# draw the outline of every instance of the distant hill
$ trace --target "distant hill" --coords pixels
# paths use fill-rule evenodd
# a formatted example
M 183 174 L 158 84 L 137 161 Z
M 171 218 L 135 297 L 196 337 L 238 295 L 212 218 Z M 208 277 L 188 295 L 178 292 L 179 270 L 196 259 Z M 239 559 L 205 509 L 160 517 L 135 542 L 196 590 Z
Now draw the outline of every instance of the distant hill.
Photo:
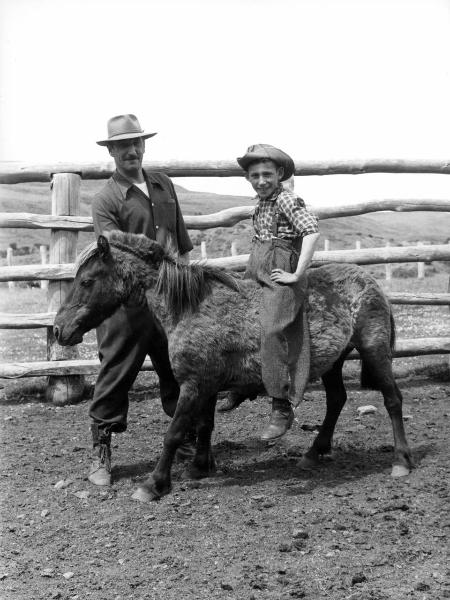
M 0 185 L 0 211 L 5 212 L 28 212 L 46 214 L 51 213 L 51 191 L 49 183 L 25 183 L 27 184 Z M 215 212 L 222 209 L 251 203 L 251 197 L 224 195 L 212 193 L 191 191 L 179 185 L 174 185 L 185 214 L 200 214 L 208 212 Z M 105 181 L 99 180 L 82 181 L 81 190 L 81 215 L 90 215 L 90 205 L 92 197 L 103 187 Z
M 419 241 L 427 241 L 433 243 L 446 243 L 450 236 L 450 215 L 446 213 L 420 212 L 400 213 L 385 212 L 337 219 L 328 219 L 321 222 L 322 237 L 330 240 L 330 244 L 333 249 L 354 248 L 356 240 L 360 241 L 362 247 L 383 246 L 387 241 L 394 245 L 409 244 Z M 29 183 L 12 185 L 0 185 L 0 212 L 26 212 L 46 214 L 51 213 L 51 195 L 50 184 L 42 183 Z M 231 228 L 222 228 L 190 232 L 194 243 L 198 247 L 201 241 L 206 241 L 209 256 L 218 256 L 229 254 L 231 241 L 236 241 L 239 253 L 248 252 L 252 234 L 251 221 L 244 221 Z M 226 208 L 252 204 L 251 196 L 236 196 L 192 191 L 180 186 L 175 186 L 184 214 L 200 214 L 213 213 Z M 49 231 L 9 229 L 1 229 L 0 234 L 0 249 L 4 250 L 9 244 L 14 243 L 19 247 L 49 244 Z M 100 181 L 83 181 L 81 188 L 81 215 L 89 215 L 92 196 L 105 184 Z M 93 239 L 93 234 L 79 234 L 79 245 L 83 246 Z
M 0 212 L 26 212 L 40 214 L 51 214 L 51 191 L 49 183 L 25 183 L 27 184 L 0 185 Z M 183 187 L 176 185 L 177 194 L 184 214 L 196 214 L 211 213 L 235 206 L 248 205 L 252 200 L 247 197 L 190 191 Z M 14 243 L 18 246 L 31 246 L 49 243 L 50 232 L 46 230 L 20 229 L 0 229 L 0 249 L 4 250 L 9 244 Z M 90 206 L 92 198 L 99 189 L 105 184 L 103 180 L 82 181 L 81 190 L 81 197 L 80 214 L 86 216 L 91 214 Z M 80 233 L 80 245 L 84 245 L 93 238 L 92 234 Z

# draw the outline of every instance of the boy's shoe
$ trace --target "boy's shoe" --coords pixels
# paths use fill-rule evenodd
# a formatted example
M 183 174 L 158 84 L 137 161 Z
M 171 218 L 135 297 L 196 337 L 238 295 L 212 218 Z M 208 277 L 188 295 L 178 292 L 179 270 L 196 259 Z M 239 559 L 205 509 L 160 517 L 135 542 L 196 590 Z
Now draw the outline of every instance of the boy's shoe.
M 285 434 L 292 425 L 294 418 L 294 413 L 290 401 L 285 399 L 273 398 L 272 401 L 272 411 L 269 423 L 261 435 L 261 440 L 268 441 L 279 438 Z

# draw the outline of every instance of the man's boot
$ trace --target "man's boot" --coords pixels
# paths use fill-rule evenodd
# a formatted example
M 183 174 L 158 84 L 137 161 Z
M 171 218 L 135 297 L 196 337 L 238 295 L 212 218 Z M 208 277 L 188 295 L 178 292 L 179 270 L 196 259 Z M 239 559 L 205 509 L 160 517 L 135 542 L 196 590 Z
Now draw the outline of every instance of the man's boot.
M 111 485 L 111 433 L 100 429 L 97 424 L 91 424 L 91 430 L 93 439 L 94 459 L 89 472 L 88 478 L 91 483 L 100 486 L 107 486 Z
M 266 441 L 276 439 L 284 435 L 286 432 L 292 425 L 294 418 L 294 413 L 290 401 L 286 399 L 272 398 L 272 411 L 269 423 L 268 425 L 261 435 L 261 440 Z

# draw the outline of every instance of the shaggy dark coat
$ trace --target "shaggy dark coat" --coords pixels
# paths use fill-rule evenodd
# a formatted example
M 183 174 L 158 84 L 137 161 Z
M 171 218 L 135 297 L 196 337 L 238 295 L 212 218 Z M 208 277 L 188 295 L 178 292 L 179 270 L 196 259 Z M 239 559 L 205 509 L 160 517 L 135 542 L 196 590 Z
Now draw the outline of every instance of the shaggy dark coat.
M 74 344 L 80 342 L 84 333 L 99 324 L 122 303 L 137 302 L 146 297 L 149 305 L 163 325 L 168 335 L 170 361 L 180 388 L 180 395 L 176 411 L 164 440 L 164 449 L 152 476 L 134 495 L 141 500 L 155 499 L 171 490 L 170 469 L 176 449 L 183 439 L 186 430 L 194 425 L 198 431 L 197 451 L 190 472 L 195 477 L 207 476 L 214 467 L 210 441 L 214 423 L 214 414 L 217 392 L 231 389 L 242 398 L 264 392 L 261 379 L 259 309 L 261 290 L 252 280 L 239 280 L 223 271 L 198 264 L 188 266 L 177 263 L 155 242 L 143 236 L 113 232 L 85 249 L 77 261 L 77 271 L 72 290 L 56 316 L 54 331 L 60 344 Z M 362 357 L 362 384 L 382 391 L 393 428 L 394 438 L 394 476 L 407 475 L 412 462 L 403 427 L 401 394 L 392 375 L 392 349 L 394 342 L 394 324 L 389 303 L 376 281 L 362 269 L 354 265 L 329 264 L 309 271 L 309 296 L 306 304 L 311 338 L 311 378 L 322 377 L 327 397 L 327 413 L 320 432 L 304 458 L 306 465 L 316 464 L 321 455 L 330 451 L 335 424 L 346 400 L 346 394 L 342 378 L 342 366 L 346 355 L 355 347 Z

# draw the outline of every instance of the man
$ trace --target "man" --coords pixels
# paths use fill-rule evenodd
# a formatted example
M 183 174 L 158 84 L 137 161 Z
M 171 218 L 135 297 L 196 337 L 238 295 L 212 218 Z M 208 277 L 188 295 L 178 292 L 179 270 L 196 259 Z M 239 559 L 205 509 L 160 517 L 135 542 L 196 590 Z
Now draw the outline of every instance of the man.
M 169 361 L 167 339 L 162 327 L 149 311 L 147 304 L 142 298 L 137 298 L 127 306 L 123 306 L 96 330 L 101 364 L 89 413 L 94 447 L 94 460 L 89 473 L 89 480 L 96 485 L 111 485 L 111 432 L 124 432 L 127 428 L 128 392 L 135 380 L 145 358 L 148 353 L 160 380 L 161 398 L 164 410 L 169 416 L 173 416 L 179 392 Z M 126 114 L 111 118 L 108 122 L 108 137 L 96 143 L 102 146 L 106 146 L 116 165 L 116 171 L 93 200 L 92 211 L 95 232 L 97 236 L 107 231 L 116 230 L 145 235 L 174 250 L 182 261 L 189 262 L 189 253 L 193 247 L 187 232 L 172 182 L 165 174 L 143 170 L 142 165 L 146 139 L 153 137 L 156 133 L 145 133 L 135 115 Z
M 255 234 L 245 276 L 256 280 L 263 288 L 262 304 L 260 309 L 262 378 L 267 392 L 272 398 L 272 411 L 270 421 L 260 438 L 267 440 L 279 438 L 291 427 L 294 417 L 292 406 L 301 402 L 309 377 L 310 348 L 308 327 L 303 304 L 307 291 L 307 269 L 310 264 L 319 236 L 317 218 L 306 209 L 303 200 L 290 191 L 283 188 L 282 183 L 293 175 L 295 168 L 292 158 L 279 149 L 267 144 L 258 144 L 248 148 L 244 156 L 237 159 L 238 164 L 246 171 L 246 177 L 257 194 L 253 222 Z

